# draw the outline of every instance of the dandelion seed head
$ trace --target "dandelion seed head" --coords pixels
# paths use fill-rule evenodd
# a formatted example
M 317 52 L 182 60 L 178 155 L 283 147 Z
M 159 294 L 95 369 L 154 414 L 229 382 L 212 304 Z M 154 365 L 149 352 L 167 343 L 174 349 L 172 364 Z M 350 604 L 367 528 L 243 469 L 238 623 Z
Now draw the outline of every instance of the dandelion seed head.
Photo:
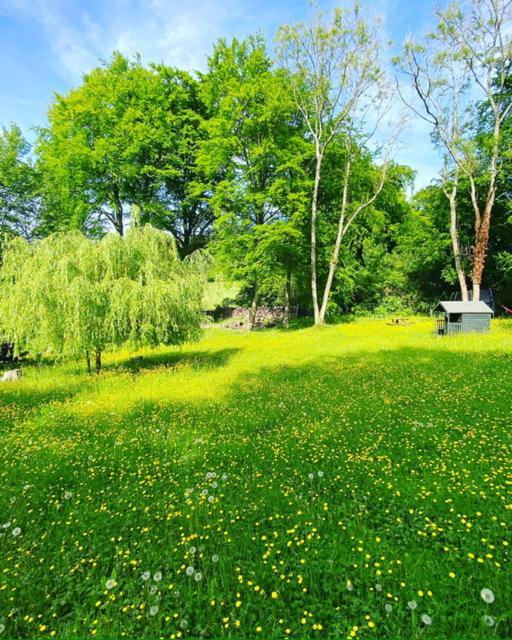
M 410 600 L 412 601 L 408 601 L 407 605 L 410 610 L 415 610 L 417 607 L 418 606 L 416 601 L 414 600 Z
M 200 572 L 196 572 L 194 575 L 194 580 L 198 582 L 202 580 L 202 573 Z
M 217 563 L 219 560 L 219 556 L 216 554 L 214 554 L 211 559 L 212 559 L 212 562 Z
M 494 594 L 491 590 L 487 588 L 483 588 L 480 592 L 480 597 L 481 595 L 482 600 L 488 604 L 492 604 L 494 602 L 495 598 Z
M 490 627 L 494 626 L 496 621 L 494 617 L 489 615 L 484 615 L 482 619 L 484 625 Z
M 429 626 L 432 624 L 432 618 L 427 614 L 425 613 L 421 615 L 421 620 L 424 625 Z
M 19 536 L 21 533 L 21 529 L 20 527 L 16 527 L 12 530 L 11 534 L 15 537 Z
M 194 574 L 195 570 L 193 566 L 188 566 L 185 571 L 185 572 L 187 576 L 191 576 Z
M 154 605 L 150 607 L 149 612 L 151 616 L 155 616 L 158 612 L 158 606 L 156 605 Z
M 153 580 L 156 582 L 158 582 L 162 580 L 162 573 L 161 571 L 157 571 L 153 576 Z
M 113 589 L 117 584 L 116 580 L 111 578 L 106 581 L 106 589 L 109 590 Z
M 147 581 L 150 577 L 150 571 L 144 571 L 142 574 L 142 580 Z

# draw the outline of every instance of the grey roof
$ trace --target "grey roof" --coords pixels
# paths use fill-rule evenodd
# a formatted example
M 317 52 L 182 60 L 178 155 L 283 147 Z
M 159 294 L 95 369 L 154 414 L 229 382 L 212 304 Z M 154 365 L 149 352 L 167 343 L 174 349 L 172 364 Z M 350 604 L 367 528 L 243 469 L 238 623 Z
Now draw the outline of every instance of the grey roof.
M 443 310 L 448 313 L 482 313 L 493 314 L 492 310 L 484 301 L 474 302 L 448 301 L 440 301 L 434 310 L 444 309 Z

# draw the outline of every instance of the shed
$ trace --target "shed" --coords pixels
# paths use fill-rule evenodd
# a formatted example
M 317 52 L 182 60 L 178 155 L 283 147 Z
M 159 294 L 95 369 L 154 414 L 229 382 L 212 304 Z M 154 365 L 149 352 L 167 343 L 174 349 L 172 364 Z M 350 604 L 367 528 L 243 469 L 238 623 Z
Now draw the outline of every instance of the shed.
M 445 301 L 440 301 L 433 311 L 443 313 L 443 317 L 436 317 L 435 331 L 437 335 L 447 335 L 459 333 L 479 332 L 484 333 L 490 331 L 490 322 L 493 315 L 492 309 L 483 301 L 475 302 Z

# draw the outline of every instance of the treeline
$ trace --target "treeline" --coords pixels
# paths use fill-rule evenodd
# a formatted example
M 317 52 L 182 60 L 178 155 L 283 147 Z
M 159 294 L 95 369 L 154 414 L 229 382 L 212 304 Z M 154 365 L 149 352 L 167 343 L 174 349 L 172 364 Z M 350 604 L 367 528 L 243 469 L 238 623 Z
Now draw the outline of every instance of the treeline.
M 191 73 L 161 64 L 144 65 L 139 58 L 128 59 L 119 53 L 84 76 L 80 86 L 54 98 L 32 149 L 15 124 L 0 131 L 0 230 L 32 239 L 67 230 L 80 230 L 89 237 L 100 237 L 110 230 L 123 235 L 133 218 L 173 234 L 182 257 L 206 246 L 215 258 L 213 276 L 240 283 L 239 301 L 255 310 L 259 304 L 296 304 L 313 314 L 320 325 L 330 313 L 421 310 L 460 287 L 462 278 L 494 288 L 504 302 L 511 301 L 512 229 L 510 222 L 510 93 L 512 80 L 508 31 L 511 4 L 487 0 L 472 5 L 466 13 L 453 7 L 438 13 L 438 29 L 425 45 L 406 42 L 403 56 L 395 62 L 398 76 L 411 81 L 411 91 L 400 96 L 386 71 L 388 59 L 377 22 L 364 20 L 357 6 L 315 15 L 310 22 L 282 28 L 277 35 L 274 59 L 262 36 L 217 41 L 204 73 Z M 439 181 L 411 196 L 415 171 L 392 161 L 404 109 L 431 123 L 434 142 L 446 157 Z M 468 103 L 479 77 L 486 78 L 480 98 Z M 472 51 L 460 33 L 473 33 Z M 450 87 L 450 76 L 463 84 Z

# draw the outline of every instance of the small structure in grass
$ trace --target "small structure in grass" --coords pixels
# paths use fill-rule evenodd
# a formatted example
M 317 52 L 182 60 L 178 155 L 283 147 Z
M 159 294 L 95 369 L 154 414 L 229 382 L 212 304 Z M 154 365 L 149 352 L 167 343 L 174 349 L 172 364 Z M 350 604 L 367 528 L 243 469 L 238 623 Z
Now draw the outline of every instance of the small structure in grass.
M 438 335 L 447 335 L 472 332 L 485 333 L 490 330 L 490 324 L 493 313 L 492 309 L 483 301 L 477 302 L 440 301 L 433 311 L 444 314 L 441 317 L 437 316 L 435 320 L 435 333 Z

